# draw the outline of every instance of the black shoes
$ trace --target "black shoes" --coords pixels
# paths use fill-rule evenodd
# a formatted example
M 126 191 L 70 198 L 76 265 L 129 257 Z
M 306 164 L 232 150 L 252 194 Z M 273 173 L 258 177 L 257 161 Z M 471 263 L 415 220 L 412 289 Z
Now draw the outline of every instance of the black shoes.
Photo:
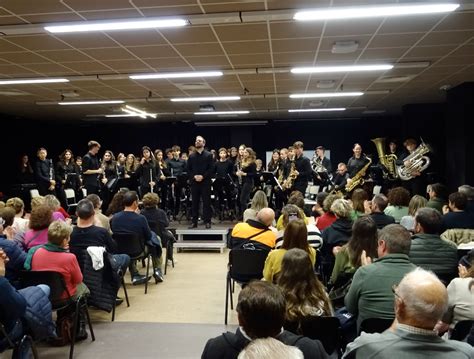
M 205 226 L 206 229 L 210 229 L 211 227 L 211 223 L 206 223 Z
M 187 228 L 190 229 L 196 229 L 198 227 L 197 223 L 193 223 Z
M 160 269 L 159 270 L 158 268 L 154 270 L 153 276 L 155 280 L 155 283 L 163 282 L 164 278 L 162 273 Z
M 115 305 L 118 306 L 122 304 L 124 300 L 123 298 L 117 297 L 116 297 L 115 301 Z
M 132 276 L 132 285 L 137 285 L 144 284 L 151 279 L 151 276 L 147 277 L 143 275 Z

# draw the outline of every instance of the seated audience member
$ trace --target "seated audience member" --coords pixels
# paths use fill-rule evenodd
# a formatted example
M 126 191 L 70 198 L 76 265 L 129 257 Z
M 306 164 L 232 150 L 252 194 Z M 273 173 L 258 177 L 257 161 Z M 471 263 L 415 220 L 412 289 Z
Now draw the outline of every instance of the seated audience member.
M 46 244 L 48 241 L 48 228 L 52 221 L 52 212 L 51 208 L 45 205 L 41 205 L 36 207 L 32 210 L 29 222 L 29 229 L 24 236 L 22 245 L 25 251 L 27 251 L 31 248 L 40 245 Z
M 414 195 L 411 199 L 409 203 L 408 215 L 401 218 L 400 225 L 401 225 L 411 232 L 414 233 L 415 229 L 415 215 L 417 211 L 421 208 L 426 207 L 427 199 L 422 196 L 418 195 Z
M 69 252 L 69 241 L 72 230 L 71 226 L 64 222 L 60 221 L 55 221 L 50 224 L 47 232 L 48 238 L 48 243 L 43 245 L 37 246 L 30 250 L 25 261 L 24 266 L 26 270 L 39 271 L 54 271 L 60 273 L 64 278 L 66 290 L 61 297 L 65 299 L 69 296 L 78 296 L 89 293 L 88 288 L 83 283 L 83 277 L 75 255 Z
M 310 257 L 314 269 L 314 267 L 316 260 L 316 252 L 314 248 L 310 247 L 307 238 L 307 230 L 303 220 L 297 219 L 290 222 L 285 229 L 283 237 L 283 243 L 279 249 L 272 250 L 267 257 L 263 271 L 263 278 L 267 281 L 272 282 L 276 282 L 281 269 L 281 262 L 285 254 L 289 249 L 296 248 L 304 250 Z
M 89 247 L 93 246 L 100 247 L 104 247 L 108 253 L 112 254 L 114 260 L 111 264 L 113 269 L 117 270 L 121 269 L 123 273 L 125 273 L 130 261 L 130 257 L 126 254 L 117 254 L 117 246 L 110 234 L 106 229 L 95 225 L 95 211 L 93 203 L 86 198 L 78 202 L 76 210 L 76 214 L 78 217 L 77 225 L 73 229 L 70 238 L 69 246 L 72 252 L 76 254 L 76 251 L 85 250 Z
M 369 198 L 367 193 L 364 189 L 360 188 L 358 188 L 353 191 L 351 198 L 352 207 L 351 216 L 351 220 L 353 221 L 359 217 L 364 215 L 365 211 L 364 204 L 368 199 Z
M 401 218 L 408 215 L 408 207 L 410 199 L 410 194 L 408 190 L 402 187 L 395 187 L 390 190 L 388 194 L 388 201 L 389 203 L 387 207 L 385 208 L 384 213 L 394 218 L 396 223 L 400 223 Z
M 444 286 L 433 273 L 418 268 L 405 275 L 399 284 L 394 290 L 395 315 L 396 319 L 391 328 L 383 333 L 370 334 L 364 333 L 352 343 L 348 345 L 343 358 L 408 358 L 412 359 L 433 358 L 465 359 L 474 357 L 474 349 L 469 344 L 440 338 L 433 329 L 438 320 L 442 317 L 447 307 L 448 301 L 447 292 Z
M 259 249 L 265 250 L 269 251 L 275 247 L 276 238 L 276 234 L 269 228 L 272 224 L 275 217 L 275 212 L 270 208 L 262 208 L 257 214 L 257 220 L 252 220 L 250 219 L 246 222 L 237 223 L 233 229 L 231 234 L 232 238 L 232 249 L 239 249 L 248 243 Z
M 372 202 L 365 202 L 364 205 L 366 214 L 369 214 L 376 224 L 378 229 L 381 229 L 387 225 L 395 223 L 395 219 L 391 216 L 384 213 L 384 211 L 388 204 L 388 200 L 386 196 L 382 194 L 378 194 L 373 197 Z
M 122 188 L 114 195 L 107 209 L 105 214 L 110 218 L 115 214 L 120 212 L 124 210 L 123 198 L 125 193 L 128 192 L 128 189 Z
M 256 339 L 247 345 L 240 353 L 236 359 L 304 359 L 303 353 L 296 347 L 283 344 L 282 342 L 274 338 L 268 337 L 269 338 Z
M 109 233 L 112 233 L 110 226 L 110 219 L 102 213 L 101 207 L 103 202 L 97 194 L 91 194 L 85 197 L 92 202 L 95 212 L 95 225 L 99 226 L 106 229 Z
M 335 256 L 335 263 L 330 280 L 331 285 L 335 288 L 341 287 L 351 279 L 355 271 L 362 266 L 361 257 L 364 250 L 367 257 L 368 256 L 375 259 L 377 256 L 377 243 L 378 239 L 377 232 L 377 227 L 372 217 L 366 216 L 362 216 L 355 221 L 352 227 L 352 234 L 349 242 L 340 248 Z
M 469 269 L 462 265 L 459 265 L 459 278 L 454 278 L 447 287 L 448 295 L 448 309 L 444 314 L 442 319 L 436 326 L 436 330 L 440 333 L 446 332 L 449 328 L 452 330 L 459 321 L 468 320 L 474 321 L 474 258 L 472 258 Z
M 5 239 L 12 240 L 14 239 L 14 236 L 15 232 L 12 227 L 15 219 L 15 210 L 11 207 L 6 206 L 1 208 L 0 209 L 0 217 L 2 218 L 3 226 L 2 235 Z
M 268 202 L 266 194 L 261 190 L 257 190 L 259 191 L 256 191 L 252 199 L 250 207 L 245 210 L 243 214 L 243 222 L 247 222 L 248 219 L 256 220 L 258 211 L 259 211 L 264 208 L 268 207 Z
M 283 236 L 287 226 L 291 221 L 298 219 L 304 221 L 305 217 L 304 212 L 299 208 L 295 205 L 289 204 L 282 208 L 282 224 L 283 228 L 278 233 L 275 248 L 281 248 L 283 241 Z M 309 246 L 310 246 L 316 249 L 320 248 L 322 244 L 321 234 L 318 228 L 312 223 L 306 224 L 307 232 L 307 239 Z
M 458 191 L 462 193 L 466 196 L 467 200 L 465 211 L 474 214 L 474 187 L 472 186 L 467 185 L 463 185 L 458 188 Z
M 427 270 L 430 270 L 443 279 L 448 279 L 448 281 L 455 276 L 458 261 L 457 248 L 455 244 L 451 242 L 440 239 L 440 231 L 442 227 L 442 215 L 436 209 L 430 208 L 422 208 L 417 211 L 415 218 L 415 234 L 412 238 L 411 247 L 409 255 L 410 261 L 414 264 Z
M 313 220 L 313 218 L 310 218 L 306 217 L 304 210 L 304 197 L 301 192 L 297 191 L 293 191 L 288 199 L 288 204 L 294 205 L 298 207 L 301 211 L 304 219 L 305 224 L 306 224 L 310 223 L 310 219 Z M 283 229 L 284 229 L 283 222 L 283 215 L 280 215 L 280 216 L 277 221 L 276 226 L 277 230 L 279 231 Z
M 287 345 L 295 346 L 302 351 L 305 359 L 314 358 L 327 358 L 327 355 L 322 345 L 319 341 L 296 335 L 281 328 L 284 324 L 286 307 L 283 295 L 278 287 L 268 282 L 262 281 L 253 281 L 243 288 L 239 295 L 236 310 L 238 314 L 239 327 L 235 333 L 227 332 L 219 336 L 209 340 L 206 344 L 201 359 L 223 358 L 230 359 L 237 358 L 242 349 L 255 339 L 272 337 Z
M 156 282 L 162 282 L 163 280 L 162 269 L 161 244 L 155 233 L 151 231 L 146 218 L 137 212 L 138 208 L 138 194 L 134 191 L 128 191 L 123 194 L 123 200 L 124 210 L 114 214 L 111 220 L 111 228 L 114 233 L 134 233 L 139 235 L 141 240 L 146 244 L 146 249 L 151 251 L 152 255 L 153 269 L 153 276 Z M 144 283 L 143 277 L 139 273 L 135 261 L 131 261 L 129 268 L 132 278 L 132 283 L 137 284 Z
M 335 222 L 325 229 L 322 233 L 323 245 L 321 251 L 323 261 L 327 264 L 325 269 L 328 273 L 331 272 L 334 262 L 333 248 L 337 246 L 341 246 L 345 244 L 349 241 L 352 231 L 352 221 L 350 218 L 352 209 L 348 201 L 343 199 L 336 199 L 331 206 L 331 210 L 337 218 Z
M 314 266 L 307 252 L 298 248 L 294 248 L 287 251 L 282 258 L 281 269 L 277 284 L 283 293 L 286 303 L 285 327 L 295 330 L 299 334 L 299 322 L 306 317 L 313 316 L 333 316 L 333 311 L 331 303 L 322 283 L 318 279 L 314 272 Z
M 52 212 L 53 210 L 52 219 L 53 221 L 57 220 L 66 221 L 66 218 L 69 218 L 69 216 L 65 210 L 61 208 L 61 205 L 59 200 L 53 195 L 46 195 L 43 200 L 43 204 L 51 208 Z
M 326 192 L 319 192 L 316 196 L 315 201 L 316 199 L 316 203 L 312 208 L 312 214 L 315 218 L 315 223 L 316 223 L 318 218 L 324 214 L 325 212 L 323 208 L 324 204 L 324 200 L 326 199 L 329 194 Z
M 323 203 L 323 208 L 324 214 L 317 218 L 315 222 L 316 225 L 319 230 L 322 231 L 328 227 L 335 222 L 337 218 L 336 218 L 335 214 L 331 211 L 331 207 L 334 201 L 337 199 L 342 198 L 338 195 L 334 194 L 329 194 L 325 199 Z
M 14 286 L 18 286 L 19 273 L 23 269 L 23 265 L 26 258 L 26 253 L 13 241 L 8 239 L 4 233 L 4 229 L 11 225 L 12 225 L 14 216 L 14 209 L 6 207 L 1 209 L 0 210 L 0 250 L 2 250 L 9 259 L 5 264 L 6 271 L 5 276 Z
M 457 229 L 474 229 L 474 214 L 465 211 L 467 204 L 467 196 L 460 192 L 456 192 L 449 195 L 449 208 L 445 208 L 445 213 L 443 217 L 443 228 L 444 230 L 456 228 Z
M 6 207 L 10 207 L 14 209 L 15 213 L 14 221 L 12 227 L 14 233 L 21 232 L 25 232 L 28 230 L 28 226 L 29 220 L 24 218 L 23 219 L 24 213 L 24 203 L 22 199 L 17 197 L 9 198 L 6 203 Z
M 31 199 L 31 201 L 30 205 L 32 210 L 37 207 L 44 204 L 44 197 L 42 196 L 36 196 Z
M 352 283 L 344 301 L 347 311 L 357 316 L 357 328 L 359 328 L 362 321 L 369 318 L 377 318 L 390 319 L 394 317 L 394 299 L 392 291 L 392 286 L 399 283 L 405 274 L 416 268 L 409 260 L 408 254 L 410 250 L 411 240 L 410 233 L 400 225 L 392 224 L 380 229 L 377 250 L 378 259 L 374 260 L 368 256 L 367 260 L 364 255 L 361 261 L 362 266 L 355 272 Z
M 442 214 L 444 205 L 446 205 L 447 201 L 448 192 L 446 186 L 440 183 L 435 183 L 428 186 L 428 191 L 429 200 L 426 204 L 426 207 L 435 209 Z

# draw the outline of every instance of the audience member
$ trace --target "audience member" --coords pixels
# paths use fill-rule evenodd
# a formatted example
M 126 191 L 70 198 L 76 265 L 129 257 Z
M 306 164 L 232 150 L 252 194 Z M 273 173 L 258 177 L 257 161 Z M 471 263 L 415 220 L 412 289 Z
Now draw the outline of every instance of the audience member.
M 385 208 L 384 213 L 394 218 L 396 223 L 400 223 L 401 218 L 408 215 L 408 207 L 410 199 L 410 194 L 408 190 L 402 187 L 395 187 L 390 190 L 388 194 L 388 199 L 389 205 Z
M 134 233 L 139 235 L 141 240 L 144 242 L 146 250 L 150 250 L 152 254 L 153 270 L 153 277 L 155 278 L 155 282 L 162 282 L 164 279 L 162 273 L 162 259 L 161 254 L 162 252 L 160 240 L 155 233 L 151 231 L 146 218 L 142 215 L 138 213 L 138 194 L 134 191 L 128 191 L 123 194 L 123 202 L 124 210 L 114 214 L 111 220 L 111 228 L 114 233 Z M 144 282 L 137 269 L 135 261 L 131 261 L 129 268 L 132 278 L 132 284 L 139 284 Z
M 115 214 L 124 210 L 123 198 L 125 193 L 128 192 L 128 189 L 122 188 L 114 195 L 107 209 L 105 214 L 110 218 Z
M 457 248 L 455 244 L 449 241 L 445 241 L 440 238 L 440 232 L 442 228 L 442 215 L 435 209 L 426 207 L 418 210 L 415 217 L 415 234 L 412 238 L 411 247 L 409 255 L 410 261 L 414 264 L 427 270 L 431 270 L 442 279 L 450 281 L 456 275 L 456 271 L 458 259 L 457 254 Z
M 352 343 L 348 345 L 343 358 L 408 358 L 413 359 L 436 358 L 465 359 L 474 357 L 474 349 L 469 344 L 458 341 L 445 340 L 439 337 L 433 329 L 438 320 L 442 317 L 447 307 L 448 301 L 447 292 L 444 286 L 435 275 L 418 267 L 404 276 L 400 283 L 394 290 L 395 302 L 395 313 L 396 319 L 391 329 L 382 333 L 370 334 L 364 333 Z
M 5 238 L 9 240 L 13 240 L 15 232 L 12 227 L 15 219 L 15 210 L 11 207 L 6 206 L 2 208 L 0 208 L 0 216 L 4 222 L 2 228 L 3 226 L 3 230 L 2 235 L 6 237 Z
M 12 227 L 14 233 L 21 232 L 25 232 L 28 230 L 28 226 L 29 220 L 24 218 L 23 219 L 24 213 L 24 203 L 22 199 L 17 197 L 9 198 L 6 203 L 6 207 L 10 207 L 14 209 L 15 215 L 14 221 Z
M 256 220 L 258 211 L 259 211 L 264 208 L 268 207 L 268 202 L 266 194 L 261 190 L 257 190 L 259 191 L 256 191 L 252 199 L 250 207 L 245 210 L 243 214 L 243 222 L 247 222 L 248 219 Z
M 410 263 L 408 255 L 410 250 L 411 240 L 410 233 L 402 226 L 396 224 L 392 224 L 383 228 L 379 233 L 378 246 L 377 251 L 378 259 L 374 260 L 364 254 L 361 259 L 362 266 L 355 272 L 352 283 L 344 301 L 348 311 L 357 316 L 357 328 L 359 328 L 362 321 L 369 318 L 377 318 L 390 319 L 394 317 L 394 300 L 392 290 L 392 286 L 399 283 L 405 274 L 415 269 L 414 264 Z
M 32 198 L 31 201 L 30 205 L 32 210 L 37 207 L 44 204 L 44 197 L 42 196 L 36 196 Z
M 360 188 L 356 188 L 352 193 L 351 200 L 352 207 L 351 216 L 352 221 L 365 214 L 365 211 L 364 204 L 368 199 L 369 198 L 367 193 L 364 189 Z
M 293 248 L 298 248 L 304 250 L 310 257 L 314 269 L 314 267 L 316 260 L 316 252 L 314 248 L 310 247 L 308 240 L 307 230 L 303 220 L 297 219 L 292 221 L 286 226 L 283 237 L 283 243 L 279 249 L 272 250 L 268 255 L 265 264 L 263 272 L 263 278 L 270 282 L 276 282 L 281 269 L 281 264 L 283 257 L 287 251 Z
M 31 248 L 40 245 L 46 244 L 48 241 L 48 228 L 52 221 L 52 216 L 53 212 L 49 206 L 45 205 L 40 205 L 32 209 L 32 210 L 29 222 L 29 229 L 24 236 L 22 245 L 25 251 L 27 251 Z
M 415 229 L 415 216 L 417 211 L 421 208 L 426 207 L 427 201 L 425 197 L 418 195 L 414 195 L 411 199 L 409 203 L 408 215 L 403 217 L 400 221 L 400 225 L 401 225 L 411 232 L 414 233 Z
M 324 214 L 317 218 L 315 223 L 317 227 L 321 232 L 335 222 L 337 218 L 336 218 L 335 214 L 331 211 L 331 207 L 334 201 L 337 199 L 341 198 L 341 196 L 336 194 L 329 194 L 324 200 L 323 204 L 323 208 Z
M 330 193 L 324 192 L 319 192 L 316 196 L 315 201 L 316 199 L 316 203 L 312 208 L 312 214 L 315 218 L 316 223 L 317 219 L 325 213 L 323 208 L 324 204 L 324 200 L 326 199 L 329 194 Z
M 378 229 L 381 229 L 387 225 L 395 223 L 395 219 L 391 216 L 384 213 L 384 211 L 388 204 L 388 200 L 386 196 L 382 194 L 378 194 L 373 197 L 372 202 L 365 202 L 364 205 L 366 214 L 369 214 L 376 224 Z
M 465 211 L 470 213 L 474 213 L 474 187 L 472 186 L 467 185 L 463 185 L 458 188 L 458 191 L 466 195 L 467 200 L 467 204 L 465 210 Z
M 446 205 L 443 210 L 444 214 L 443 219 L 443 228 L 444 230 L 456 228 L 457 229 L 474 229 L 474 214 L 465 211 L 467 204 L 467 199 L 466 195 L 460 192 L 456 192 L 449 195 L 449 209 Z
M 101 207 L 102 207 L 103 202 L 97 194 L 90 194 L 85 198 L 92 202 L 93 206 L 94 206 L 95 216 L 95 225 L 104 228 L 111 234 L 112 232 L 110 226 L 110 219 L 102 213 Z
M 275 247 L 276 238 L 276 234 L 269 228 L 272 224 L 275 218 L 275 212 L 270 208 L 262 208 L 257 214 L 257 220 L 250 219 L 246 222 L 237 223 L 234 227 L 231 234 L 232 238 L 232 249 L 237 249 L 250 244 L 256 248 L 269 251 Z
M 9 259 L 5 264 L 6 271 L 4 275 L 10 282 L 10 283 L 16 287 L 19 287 L 18 278 L 19 280 L 19 274 L 23 267 L 24 262 L 26 258 L 26 253 L 13 241 L 9 240 L 4 233 L 4 229 L 13 224 L 13 215 L 14 211 L 10 208 L 6 207 L 1 209 L 0 210 L 0 250 L 2 250 Z M 9 212 L 9 215 L 6 215 L 6 212 Z
M 280 341 L 276 339 L 269 337 L 268 338 L 256 339 L 247 345 L 239 354 L 237 359 L 304 359 L 303 353 L 298 348 L 284 344 Z
M 69 218 L 69 216 L 65 210 L 61 208 L 61 206 L 60 202 L 54 195 L 50 194 L 45 196 L 43 202 L 43 204 L 49 207 L 53 211 L 52 218 L 53 221 L 57 220 L 66 221 L 66 218 Z
M 446 203 L 448 194 L 447 187 L 440 183 L 435 183 L 428 186 L 427 192 L 430 200 L 426 203 L 426 207 L 433 208 L 442 214 L 443 212 L 443 207 Z
M 281 328 L 284 324 L 286 307 L 283 295 L 278 287 L 266 281 L 253 281 L 243 288 L 239 295 L 238 301 L 236 309 L 238 315 L 239 327 L 235 333 L 227 332 L 215 338 L 208 340 L 201 357 L 203 359 L 210 359 L 214 358 L 225 359 L 232 359 L 237 358 L 239 353 L 252 341 L 256 339 L 272 337 L 287 345 L 295 346 L 302 351 L 305 359 L 316 358 L 327 358 L 327 355 L 322 345 L 319 341 L 296 335 Z

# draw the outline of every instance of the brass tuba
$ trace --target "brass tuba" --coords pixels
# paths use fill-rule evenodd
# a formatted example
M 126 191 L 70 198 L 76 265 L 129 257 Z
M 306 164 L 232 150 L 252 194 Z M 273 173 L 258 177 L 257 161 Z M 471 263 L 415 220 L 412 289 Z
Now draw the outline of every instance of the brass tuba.
M 404 164 L 397 167 L 397 172 L 400 179 L 406 181 L 411 179 L 415 177 L 413 173 L 419 173 L 425 170 L 429 166 L 430 162 L 430 158 L 424 155 L 429 152 L 430 152 L 430 148 L 421 140 L 421 144 L 408 156 L 403 160 Z M 409 161 L 409 165 L 405 166 L 405 162 Z
M 375 144 L 379 158 L 380 163 L 383 165 L 384 169 L 383 171 L 385 179 L 394 180 L 398 178 L 398 172 L 397 174 L 396 163 L 397 157 L 394 153 L 389 155 L 385 154 L 385 138 L 377 138 L 370 140 Z

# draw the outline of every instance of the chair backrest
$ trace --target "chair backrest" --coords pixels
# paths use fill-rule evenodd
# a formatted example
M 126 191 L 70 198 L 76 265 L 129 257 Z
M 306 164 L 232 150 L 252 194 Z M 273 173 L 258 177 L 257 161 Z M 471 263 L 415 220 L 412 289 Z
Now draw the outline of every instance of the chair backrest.
M 65 195 L 67 200 L 71 200 L 72 198 L 74 204 L 76 200 L 75 199 L 75 193 L 73 189 L 67 188 L 69 189 L 64 189 Z
M 38 190 L 36 189 L 32 189 L 31 188 L 30 193 L 31 198 L 39 197 L 40 195 Z
M 297 333 L 309 338 L 321 341 L 327 353 L 330 354 L 336 350 L 342 348 L 343 344 L 343 340 L 342 331 L 339 319 L 335 317 L 307 316 L 300 321 L 300 327 L 301 333 Z
M 65 283 L 64 278 L 61 273 L 53 271 L 25 271 L 20 271 L 20 278 L 21 284 L 25 287 L 31 286 L 35 286 L 40 284 L 44 284 L 50 286 L 50 300 L 54 306 L 58 303 L 64 302 L 64 298 L 62 298 L 65 291 L 70 298 L 70 294 L 68 291 Z
M 378 185 L 375 185 L 373 189 L 373 195 L 377 195 L 380 194 L 382 186 Z
M 234 249 L 229 252 L 230 277 L 240 281 L 249 281 L 253 279 L 261 279 L 263 276 L 263 270 L 266 258 L 267 258 L 268 252 L 263 250 L 256 250 Z
M 87 189 L 86 188 L 82 188 L 83 197 L 85 197 L 83 198 L 87 197 L 88 193 L 87 195 Z
M 118 249 L 118 253 L 123 254 L 128 254 L 131 258 L 135 258 L 139 257 L 143 253 L 145 249 L 144 242 L 137 233 L 123 233 L 113 232 L 113 239 L 116 241 Z
M 474 320 L 462 320 L 464 321 L 459 321 L 455 326 L 452 332 L 451 331 L 450 339 L 454 340 L 463 341 L 470 334 L 472 326 L 474 325 Z
M 309 193 L 312 195 L 317 195 L 319 191 L 320 186 L 318 185 L 313 185 L 309 187 Z
M 364 320 L 363 320 L 360 326 L 359 335 L 363 330 L 363 332 L 370 333 L 381 333 L 383 332 L 391 326 L 393 322 L 393 319 L 372 318 L 368 318 Z

